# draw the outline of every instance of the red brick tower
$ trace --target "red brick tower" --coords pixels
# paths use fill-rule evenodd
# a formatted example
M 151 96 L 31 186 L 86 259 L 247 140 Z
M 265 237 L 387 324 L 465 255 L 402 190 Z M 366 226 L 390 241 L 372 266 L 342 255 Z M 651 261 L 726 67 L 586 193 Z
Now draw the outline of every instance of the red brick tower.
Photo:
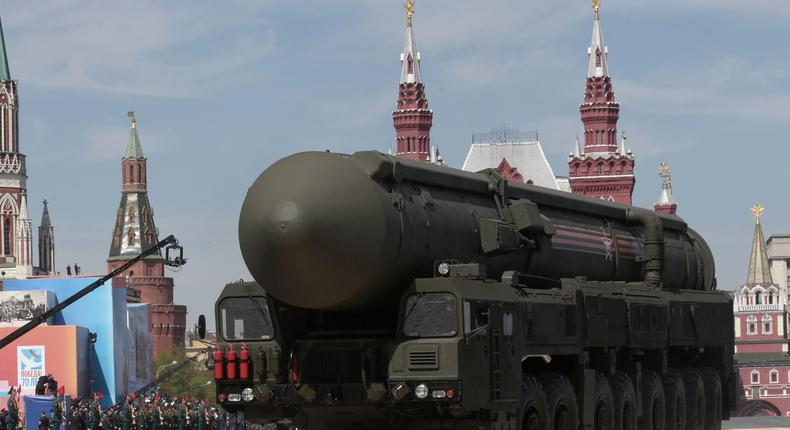
M 414 12 L 414 1 L 407 1 L 404 5 L 406 9 L 407 21 L 407 31 L 404 51 L 401 55 L 402 66 L 396 110 L 392 114 L 396 132 L 397 150 L 397 155 L 406 158 L 424 161 L 432 161 L 432 150 L 430 142 L 430 131 L 432 124 L 432 112 L 428 107 L 428 103 L 425 93 L 425 88 L 421 76 L 420 55 L 416 48 L 412 28 L 412 16 Z
M 677 203 L 673 201 L 672 194 L 671 172 L 667 163 L 662 162 L 659 169 L 659 175 L 662 179 L 662 187 L 660 196 L 658 202 L 655 203 L 654 208 L 656 212 L 671 215 L 675 215 L 677 210 Z
M 569 158 L 569 181 L 572 192 L 600 199 L 631 205 L 635 180 L 633 172 L 634 168 L 634 158 L 630 152 L 626 152 L 624 137 L 619 148 L 617 142 L 617 123 L 619 116 L 620 105 L 615 99 L 611 76 L 608 69 L 608 52 L 601 32 L 599 14 L 599 0 L 593 0 L 593 7 L 595 12 L 592 42 L 588 51 L 589 61 L 584 100 L 580 107 L 581 118 L 584 125 L 584 146 L 583 151 L 578 145 Z
M 153 211 L 148 200 L 147 189 L 147 160 L 144 156 L 138 136 L 134 114 L 130 111 L 131 125 L 130 138 L 122 162 L 122 193 L 108 259 L 108 271 L 113 270 L 158 242 L 158 232 L 154 224 Z M 173 279 L 164 275 L 164 259 L 159 252 L 133 265 L 126 274 L 125 279 L 119 279 L 129 288 L 139 291 L 139 301 L 151 304 L 151 328 L 154 360 L 160 354 L 173 348 L 183 346 L 186 326 L 186 306 L 173 304 Z

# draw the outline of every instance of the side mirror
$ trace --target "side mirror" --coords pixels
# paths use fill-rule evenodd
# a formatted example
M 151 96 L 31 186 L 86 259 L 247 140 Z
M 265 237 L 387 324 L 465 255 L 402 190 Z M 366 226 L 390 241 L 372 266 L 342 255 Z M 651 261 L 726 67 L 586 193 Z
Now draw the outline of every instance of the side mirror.
M 205 339 L 206 333 L 206 321 L 205 316 L 201 314 L 198 318 L 197 329 L 197 335 L 199 339 Z

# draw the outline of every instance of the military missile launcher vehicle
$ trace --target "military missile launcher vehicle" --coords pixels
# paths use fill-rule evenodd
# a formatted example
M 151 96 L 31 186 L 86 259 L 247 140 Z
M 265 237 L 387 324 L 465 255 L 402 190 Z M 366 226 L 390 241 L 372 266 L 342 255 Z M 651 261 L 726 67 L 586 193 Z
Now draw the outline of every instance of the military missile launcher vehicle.
M 517 429 L 717 429 L 735 406 L 734 340 L 731 297 L 716 290 L 713 255 L 705 241 L 680 218 L 506 180 L 493 170 L 472 173 L 369 151 L 348 155 L 307 151 L 287 157 L 267 168 L 250 187 L 240 213 L 239 240 L 243 258 L 256 282 L 227 284 L 215 306 L 219 346 L 214 353 L 217 402 L 230 411 L 243 411 L 248 419 L 266 423 L 296 416 L 306 428 Z

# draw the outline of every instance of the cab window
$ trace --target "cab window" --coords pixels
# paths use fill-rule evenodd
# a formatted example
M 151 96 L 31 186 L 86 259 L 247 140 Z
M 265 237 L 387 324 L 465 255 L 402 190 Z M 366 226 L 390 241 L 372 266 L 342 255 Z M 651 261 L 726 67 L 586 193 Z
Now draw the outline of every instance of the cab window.
M 220 305 L 220 315 L 222 326 L 222 337 L 226 340 L 232 341 L 243 340 L 265 340 L 273 338 L 274 332 L 267 301 L 264 297 L 235 297 L 224 299 Z
M 457 300 L 453 295 L 445 293 L 431 293 L 411 296 L 406 300 L 403 334 L 410 337 L 445 337 L 454 336 L 457 332 Z

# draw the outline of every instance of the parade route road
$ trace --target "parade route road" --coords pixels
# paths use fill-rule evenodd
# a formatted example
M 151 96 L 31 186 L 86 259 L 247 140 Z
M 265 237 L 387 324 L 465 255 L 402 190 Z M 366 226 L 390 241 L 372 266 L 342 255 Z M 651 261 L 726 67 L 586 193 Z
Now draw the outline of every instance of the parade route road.
M 790 417 L 745 417 L 740 418 L 734 418 L 728 421 L 723 421 L 722 429 L 730 430 L 751 429 L 771 430 L 790 429 Z

